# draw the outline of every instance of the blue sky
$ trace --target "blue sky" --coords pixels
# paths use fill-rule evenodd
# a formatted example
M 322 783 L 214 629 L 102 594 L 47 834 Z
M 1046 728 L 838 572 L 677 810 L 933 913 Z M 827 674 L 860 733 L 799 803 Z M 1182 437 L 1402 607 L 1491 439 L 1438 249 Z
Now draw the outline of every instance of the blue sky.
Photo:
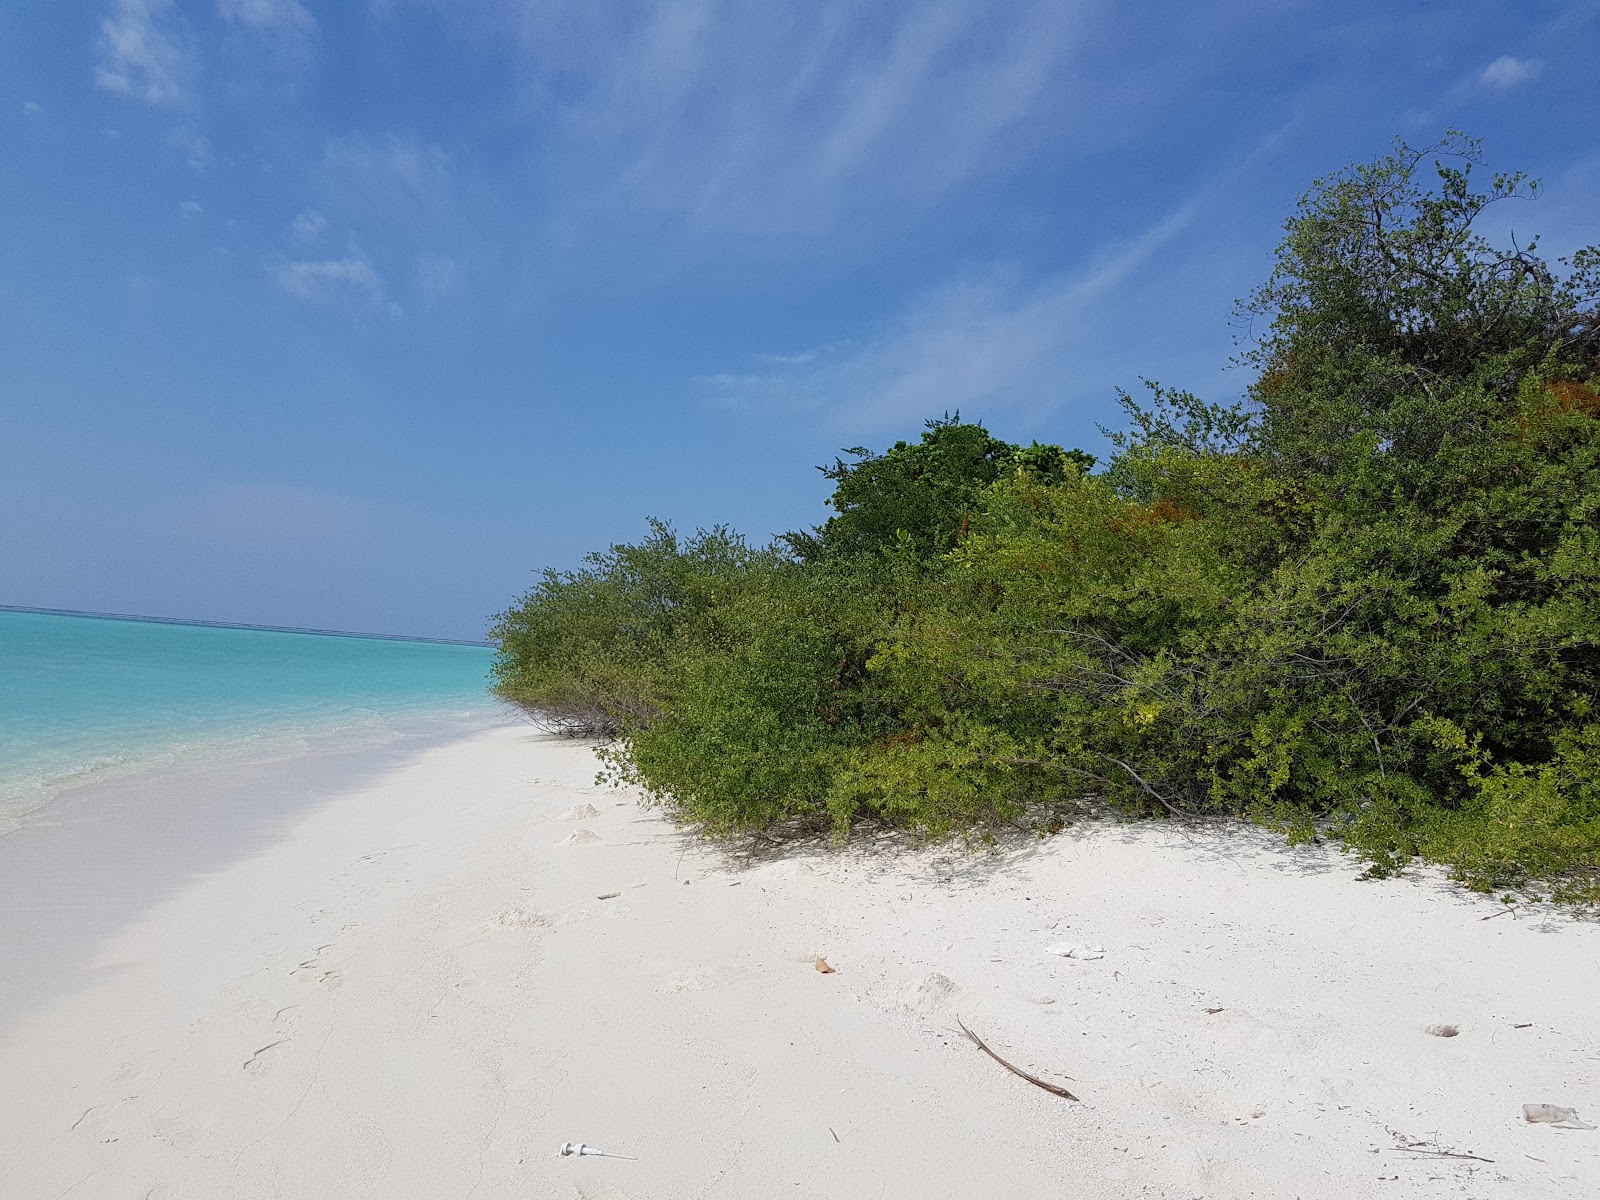
M 1005 437 L 1103 448 L 1096 422 L 1116 422 L 1115 389 L 1147 376 L 1219 399 L 1238 395 L 1230 305 L 1266 275 L 1282 219 L 1313 177 L 1381 153 L 1396 134 L 1422 145 L 1454 125 L 1484 139 L 1491 163 L 1541 176 L 1545 196 L 1494 218 L 1557 254 L 1600 239 L 1599 8 L 1589 0 L 1184 3 L 764 0 L 67 0 L 0 9 L 0 132 L 11 167 L 0 196 L 0 602 L 470 638 L 530 583 L 539 565 L 573 566 L 586 549 L 641 535 L 648 514 L 691 526 L 725 521 L 760 539 L 825 517 L 817 465 L 850 444 L 882 446 L 955 408 Z

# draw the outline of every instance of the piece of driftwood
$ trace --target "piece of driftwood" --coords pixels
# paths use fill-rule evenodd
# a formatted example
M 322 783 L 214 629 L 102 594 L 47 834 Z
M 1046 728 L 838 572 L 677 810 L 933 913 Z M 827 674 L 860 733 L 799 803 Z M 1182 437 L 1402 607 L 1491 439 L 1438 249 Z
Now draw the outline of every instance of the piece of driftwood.
M 1052 1094 L 1076 1102 L 1079 1098 L 1063 1087 L 1053 1084 L 1019 1068 L 1003 1058 L 994 1051 L 957 1016 L 956 1020 L 963 1033 L 983 1052 L 1010 1072 L 1030 1083 Z

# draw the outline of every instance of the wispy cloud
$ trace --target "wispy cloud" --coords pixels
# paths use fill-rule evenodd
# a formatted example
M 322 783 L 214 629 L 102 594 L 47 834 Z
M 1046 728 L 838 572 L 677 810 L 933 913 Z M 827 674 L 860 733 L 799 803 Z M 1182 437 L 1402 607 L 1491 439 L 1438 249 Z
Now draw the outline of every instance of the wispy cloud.
M 435 309 L 459 298 L 465 292 L 466 280 L 462 265 L 453 257 L 437 253 L 427 253 L 418 256 L 415 267 L 415 280 L 416 290 L 426 308 Z
M 205 210 L 200 203 L 192 199 L 185 199 L 179 203 L 178 208 L 181 215 L 186 218 L 192 218 L 203 214 Z
M 353 218 L 430 223 L 442 219 L 451 205 L 454 186 L 449 155 L 439 146 L 393 135 L 374 138 L 360 137 L 329 140 L 324 149 L 321 171 L 323 188 L 332 200 L 346 209 Z
M 401 315 L 400 307 L 387 300 L 387 289 L 383 277 L 366 258 L 357 252 L 342 258 L 292 261 L 277 264 L 271 272 L 282 290 L 301 302 L 365 313 L 383 312 L 394 317 Z
M 1063 402 L 1063 381 L 1085 382 L 1090 364 L 1102 373 L 1090 385 L 1109 390 L 1137 373 L 1138 367 L 1106 359 L 1108 342 L 1129 344 L 1128 331 L 1150 325 L 1150 310 L 1137 311 L 1140 281 L 1160 258 L 1170 280 L 1175 246 L 1202 215 L 1230 195 L 1234 183 L 1290 142 L 1301 121 L 1295 116 L 1220 167 L 1182 202 L 1145 228 L 1111 245 L 1076 268 L 1031 280 L 1019 269 L 1003 265 L 958 276 L 914 299 L 880 329 L 857 339 L 785 354 L 751 355 L 757 369 L 704 375 L 697 382 L 724 401 L 742 409 L 812 411 L 843 432 L 872 433 L 946 411 L 1013 408 L 1039 415 Z
M 398 0 L 393 6 L 431 6 L 468 35 L 521 47 L 517 84 L 527 133 L 529 186 L 540 193 L 559 179 L 551 227 L 577 247 L 618 232 L 651 241 L 724 248 L 782 239 L 816 240 L 847 231 L 853 238 L 914 219 L 956 187 L 1019 150 L 1008 139 L 1030 121 L 1049 139 L 1093 124 L 1070 104 L 1089 84 L 1068 68 L 1103 0 L 1021 0 L 1001 7 L 983 0 L 939 0 L 911 5 L 867 5 L 841 0 L 796 4 L 757 0 L 561 0 L 511 5 L 483 0 Z
M 167 145 L 183 154 L 188 165 L 194 170 L 203 171 L 209 168 L 213 160 L 213 150 L 209 138 L 188 127 L 178 127 L 170 132 Z
M 43 113 L 44 109 L 43 105 L 35 101 L 25 101 L 22 107 L 22 110 L 25 116 L 33 117 Z
M 1477 78 L 1482 85 L 1492 90 L 1509 91 L 1528 83 L 1536 81 L 1542 73 L 1543 63 L 1536 59 L 1521 59 L 1508 55 L 1497 58 L 1486 67 Z
M 116 0 L 109 15 L 100 22 L 97 49 L 96 83 L 100 88 L 155 106 L 178 106 L 187 103 L 196 69 L 195 53 L 181 27 L 173 0 Z
M 293 219 L 289 226 L 289 235 L 292 240 L 302 245 L 309 245 L 316 242 L 329 227 L 328 218 L 315 208 L 306 208 Z
M 1092 310 L 1101 300 L 1127 282 L 1193 222 L 1202 204 L 1196 199 L 1074 273 L 1027 285 L 1013 270 L 955 279 L 915 300 L 883 330 L 868 339 L 794 354 L 758 356 L 764 370 L 703 376 L 700 382 L 739 407 L 819 410 L 838 428 L 866 432 L 953 409 L 1036 405 L 1052 401 L 1074 353 L 1092 333 Z
M 1464 106 L 1482 102 L 1485 96 L 1503 96 L 1538 80 L 1544 71 L 1543 60 L 1503 55 L 1480 70 L 1460 77 L 1430 107 L 1414 109 L 1405 114 L 1405 121 L 1415 129 L 1436 127 L 1450 113 Z
M 429 312 L 464 295 L 470 264 L 482 258 L 483 232 L 505 218 L 488 193 L 470 178 L 463 183 L 450 154 L 434 143 L 392 134 L 331 139 L 325 144 L 315 183 L 318 207 L 305 210 L 291 225 L 291 236 L 303 246 L 316 242 L 332 226 L 347 230 L 363 245 L 361 260 L 376 263 L 410 307 Z
M 310 12 L 297 0 L 218 0 L 218 12 L 224 21 L 262 33 L 304 36 L 315 34 L 318 30 L 318 24 Z

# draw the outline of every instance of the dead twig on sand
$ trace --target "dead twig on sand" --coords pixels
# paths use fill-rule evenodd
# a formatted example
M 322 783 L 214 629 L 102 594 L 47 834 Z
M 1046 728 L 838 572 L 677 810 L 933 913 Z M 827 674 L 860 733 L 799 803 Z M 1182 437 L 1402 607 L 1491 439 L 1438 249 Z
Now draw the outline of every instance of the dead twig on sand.
M 1433 1157 L 1465 1159 L 1493 1164 L 1494 1160 L 1471 1154 L 1434 1149 L 1397 1146 L 1391 1148 L 1402 1152 L 1413 1153 Z
M 1076 1102 L 1079 1098 L 1066 1089 L 1051 1083 L 1017 1067 L 1000 1056 L 963 1022 L 958 1014 L 956 1020 L 963 1033 L 983 1052 L 1010 1072 L 1030 1083 L 1052 1094 Z

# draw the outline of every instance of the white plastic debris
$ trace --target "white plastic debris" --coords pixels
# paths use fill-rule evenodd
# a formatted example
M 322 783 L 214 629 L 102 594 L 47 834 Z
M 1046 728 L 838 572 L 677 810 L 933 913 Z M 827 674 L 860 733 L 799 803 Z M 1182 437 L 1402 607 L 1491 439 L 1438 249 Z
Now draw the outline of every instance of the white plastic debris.
M 1105 953 L 1103 946 L 1066 942 L 1046 946 L 1045 952 L 1050 954 L 1074 959 L 1093 960 L 1103 958 Z
M 1546 1103 L 1523 1104 L 1523 1115 L 1526 1122 L 1548 1124 L 1562 1128 L 1585 1130 L 1595 1130 L 1595 1126 L 1579 1119 L 1575 1109 Z
M 558 1151 L 558 1157 L 579 1156 L 597 1156 L 636 1160 L 636 1156 L 609 1153 L 595 1147 L 590 1146 L 580 1142 L 563 1142 Z

